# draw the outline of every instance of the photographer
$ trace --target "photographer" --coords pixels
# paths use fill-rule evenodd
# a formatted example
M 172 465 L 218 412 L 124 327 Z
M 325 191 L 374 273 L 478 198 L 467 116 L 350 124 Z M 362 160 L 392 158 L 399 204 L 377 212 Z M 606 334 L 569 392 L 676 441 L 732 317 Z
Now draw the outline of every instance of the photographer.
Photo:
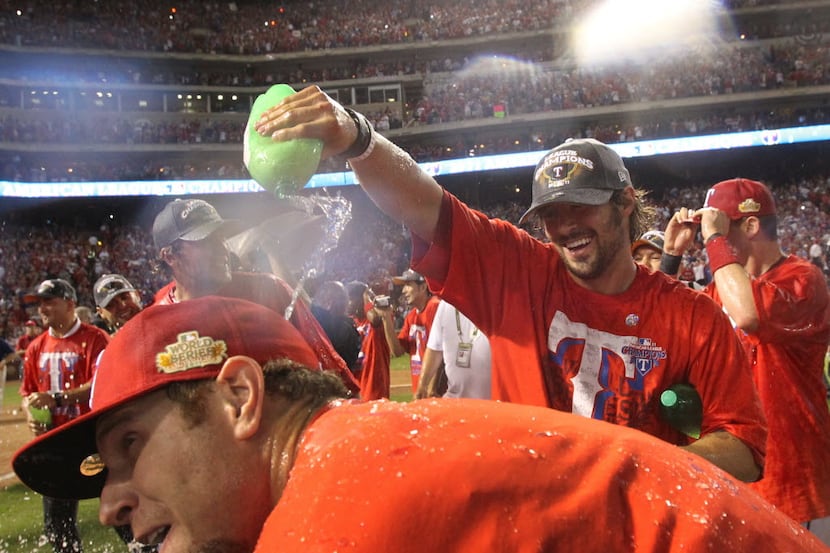
M 392 306 L 380 296 L 375 298 L 374 306 L 376 310 L 382 314 L 384 330 L 391 354 L 396 358 L 408 352 L 410 356 L 410 364 L 413 394 L 417 394 L 422 367 L 422 362 L 430 329 L 439 303 L 439 298 L 432 295 L 423 276 L 411 269 L 407 269 L 401 276 L 393 277 L 393 283 L 398 286 L 402 286 L 402 296 L 412 309 L 406 314 L 403 325 L 396 335 Z
M 370 287 L 364 282 L 354 281 L 346 285 L 349 302 L 347 313 L 351 317 L 360 336 L 360 349 L 354 373 L 360 384 L 361 398 L 365 400 L 389 399 L 391 379 L 390 370 L 390 352 L 383 326 L 383 318 L 375 305 L 387 308 L 392 304 L 389 296 L 376 296 Z

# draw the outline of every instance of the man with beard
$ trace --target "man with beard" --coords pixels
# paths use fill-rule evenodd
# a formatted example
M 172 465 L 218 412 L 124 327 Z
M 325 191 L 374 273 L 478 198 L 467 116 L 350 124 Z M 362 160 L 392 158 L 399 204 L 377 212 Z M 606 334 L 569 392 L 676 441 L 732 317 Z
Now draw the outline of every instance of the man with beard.
M 443 190 L 408 154 L 374 131 L 365 117 L 336 103 L 318 87 L 310 86 L 263 113 L 256 125 L 257 131 L 278 141 L 312 137 L 323 141 L 323 158 L 340 154 L 348 160 L 360 184 L 380 209 L 409 228 L 413 243 L 412 268 L 425 276 L 431 289 L 462 312 L 492 341 L 492 399 L 551 407 L 643 431 L 692 451 L 745 481 L 757 480 L 762 471 L 766 431 L 765 421 L 744 353 L 726 316 L 713 301 L 666 276 L 637 266 L 631 256 L 631 243 L 646 230 L 653 211 L 635 188 L 620 156 L 606 145 L 591 139 L 569 140 L 543 155 L 534 172 L 532 205 L 519 222 L 537 219 L 550 242 L 542 243 L 508 222 L 488 219 Z M 690 383 L 701 396 L 703 408 L 700 439 L 689 438 L 661 417 L 659 399 L 663 391 L 678 383 Z

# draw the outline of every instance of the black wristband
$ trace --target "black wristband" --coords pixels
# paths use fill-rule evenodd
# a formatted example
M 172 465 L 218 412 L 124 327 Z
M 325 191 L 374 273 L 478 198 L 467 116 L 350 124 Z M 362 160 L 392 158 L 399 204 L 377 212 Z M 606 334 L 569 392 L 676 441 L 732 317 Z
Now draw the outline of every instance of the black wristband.
M 711 241 L 719 237 L 724 236 L 720 233 L 716 232 L 707 237 L 704 243 L 704 246 L 708 245 Z
M 682 260 L 682 255 L 674 255 L 663 252 L 660 262 L 660 271 L 673 276 L 677 275 L 678 271 L 680 268 Z
M 357 131 L 357 137 L 348 149 L 340 155 L 348 159 L 352 159 L 361 156 L 369 147 L 371 142 L 373 130 L 372 125 L 365 116 L 349 108 L 343 108 L 348 113 L 355 123 Z
M 56 392 L 52 394 L 53 398 L 57 407 L 63 407 L 64 405 L 64 401 L 65 397 L 63 393 L 61 392 Z

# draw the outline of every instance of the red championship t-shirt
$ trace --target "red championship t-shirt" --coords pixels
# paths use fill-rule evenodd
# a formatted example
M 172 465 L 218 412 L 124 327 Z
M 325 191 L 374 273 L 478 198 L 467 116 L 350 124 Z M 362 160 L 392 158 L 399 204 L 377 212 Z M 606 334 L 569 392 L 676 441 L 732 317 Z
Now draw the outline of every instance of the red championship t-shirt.
M 109 342 L 109 335 L 97 327 L 76 321 L 76 325 L 62 337 L 56 337 L 48 330 L 39 335 L 28 347 L 25 354 L 23 379 L 20 388 L 20 394 L 24 397 L 34 392 L 58 392 L 77 388 L 92 380 L 98 356 Z M 52 415 L 52 426 L 58 426 L 90 410 L 88 405 L 80 404 L 56 407 Z
M 359 319 L 354 317 L 355 325 L 361 337 L 361 347 L 358 359 L 358 367 L 356 372 L 359 376 L 361 392 L 361 398 L 365 400 L 388 399 L 390 395 L 391 376 L 390 371 L 390 353 L 383 327 L 373 327 L 367 318 Z
M 802 522 L 830 515 L 830 414 L 827 407 L 823 374 L 824 359 L 830 339 L 830 298 L 824 276 L 816 266 L 791 254 L 752 282 L 753 294 L 760 321 L 757 332 L 750 334 L 737 330 L 751 363 L 754 378 L 766 416 L 769 430 L 766 448 L 766 463 L 763 479 L 752 485 L 761 495 L 798 521 Z M 714 284 L 706 289 L 720 304 L 720 299 Z
M 683 382 L 693 384 L 704 403 L 701 435 L 724 430 L 744 441 L 762 466 L 766 431 L 762 410 L 750 375 L 745 354 L 725 314 L 710 298 L 661 273 L 651 273 L 640 266 L 629 289 L 617 295 L 604 295 L 586 289 L 575 283 L 555 249 L 505 221 L 491 220 L 446 193 L 438 230 L 431 246 L 413 236 L 415 270 L 426 276 L 431 288 L 462 312 L 491 339 L 493 399 L 549 407 L 642 430 L 674 444 L 687 444 L 690 439 L 669 426 L 659 415 L 659 397 L 668 386 Z
M 417 392 L 421 375 L 423 358 L 425 353 L 430 329 L 440 301 L 438 297 L 431 295 L 422 311 L 414 308 L 409 311 L 405 317 L 402 327 L 398 335 L 398 339 L 402 346 L 410 355 L 411 382 L 413 394 Z
M 328 553 L 338 551 L 353 553 L 564 552 L 595 553 L 816 553 L 827 550 L 814 536 L 761 498 L 757 493 L 701 458 L 640 432 L 549 409 L 471 399 L 433 399 L 404 403 L 382 401 L 334 406 L 314 420 L 303 434 L 286 486 L 262 530 L 255 552 Z

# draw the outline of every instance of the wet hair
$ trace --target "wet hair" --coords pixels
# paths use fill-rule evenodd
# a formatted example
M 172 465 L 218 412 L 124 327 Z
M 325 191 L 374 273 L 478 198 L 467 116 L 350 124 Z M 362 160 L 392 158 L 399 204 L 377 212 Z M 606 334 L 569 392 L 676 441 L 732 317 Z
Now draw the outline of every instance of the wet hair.
M 167 251 L 176 254 L 181 250 L 178 244 L 181 241 L 177 240 L 171 244 L 160 249 L 156 257 L 151 262 L 151 270 L 152 274 L 159 275 L 171 281 L 174 277 L 172 268 L 163 258 L 163 253 Z
M 647 198 L 647 191 L 634 188 L 634 208 L 629 218 L 629 241 L 632 243 L 639 238 L 642 234 L 651 229 L 656 218 L 657 211 Z M 626 198 L 623 194 L 624 190 L 618 190 L 613 192 L 610 202 L 619 207 L 625 207 L 626 202 Z
M 290 401 L 307 403 L 310 410 L 316 410 L 330 401 L 348 397 L 350 393 L 339 377 L 332 371 L 313 371 L 304 366 L 288 359 L 270 360 L 263 368 L 265 391 L 268 396 L 280 396 Z M 196 426 L 206 418 L 206 402 L 207 394 L 214 382 L 213 378 L 200 380 L 175 382 L 166 387 L 167 397 L 181 406 L 185 418 L 192 426 Z

